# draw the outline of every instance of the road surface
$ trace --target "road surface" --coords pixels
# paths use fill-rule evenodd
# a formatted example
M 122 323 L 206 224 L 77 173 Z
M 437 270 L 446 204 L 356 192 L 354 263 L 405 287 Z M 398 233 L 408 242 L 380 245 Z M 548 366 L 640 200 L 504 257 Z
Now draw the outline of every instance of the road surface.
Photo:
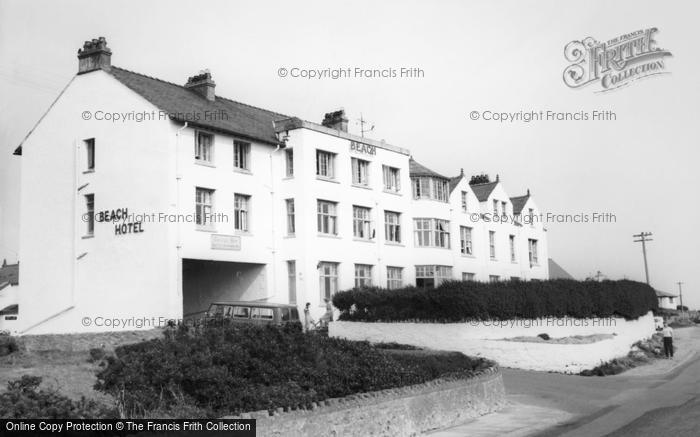
M 627 436 L 700 436 L 700 353 L 700 328 L 685 328 L 675 330 L 677 352 L 674 360 L 660 360 L 618 375 L 602 377 L 586 377 L 510 369 L 503 369 L 504 381 L 509 404 L 504 410 L 474 420 L 464 425 L 430 434 L 431 437 L 492 436 L 564 436 L 568 437 L 612 435 L 616 437 Z

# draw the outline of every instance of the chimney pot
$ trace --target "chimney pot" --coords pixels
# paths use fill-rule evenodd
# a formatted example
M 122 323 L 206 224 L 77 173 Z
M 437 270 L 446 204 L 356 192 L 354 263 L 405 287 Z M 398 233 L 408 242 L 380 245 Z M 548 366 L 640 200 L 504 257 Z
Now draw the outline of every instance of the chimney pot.
M 83 48 L 78 50 L 79 68 L 78 74 L 86 73 L 92 71 L 101 69 L 107 71 L 109 71 L 111 67 L 111 50 L 107 47 L 107 43 L 105 37 L 99 37 L 99 38 L 84 42 Z
M 326 113 L 322 122 L 323 126 L 338 130 L 344 132 L 348 132 L 348 120 L 343 109 L 337 111 Z
M 191 90 L 210 101 L 215 101 L 215 83 L 212 79 L 209 71 L 203 71 L 197 75 L 189 77 L 184 87 Z

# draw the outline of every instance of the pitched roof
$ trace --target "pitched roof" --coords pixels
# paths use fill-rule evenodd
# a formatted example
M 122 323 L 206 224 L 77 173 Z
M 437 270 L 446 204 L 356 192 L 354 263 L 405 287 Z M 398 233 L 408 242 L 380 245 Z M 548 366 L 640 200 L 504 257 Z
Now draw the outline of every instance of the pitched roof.
M 409 173 L 411 177 L 418 176 L 423 176 L 436 177 L 444 179 L 450 179 L 440 174 L 432 170 L 431 170 L 415 161 L 413 158 L 409 158 Z
M 479 200 L 481 202 L 487 201 L 489 196 L 492 192 L 499 182 L 495 181 L 487 183 L 479 184 L 471 184 L 470 186 L 472 190 L 476 196 Z
M 11 286 L 12 285 L 18 285 L 19 281 L 19 264 L 9 264 L 7 265 L 3 265 L 0 269 L 0 284 L 5 282 L 9 282 Z
M 458 176 L 450 178 L 449 182 L 450 192 L 454 191 L 454 190 L 464 177 L 465 176 L 461 175 L 459 176 Z
M 531 195 L 527 194 L 523 196 L 512 197 L 510 198 L 512 205 L 514 214 L 520 214 L 520 213 L 524 207 Z
M 273 125 L 274 121 L 290 117 L 288 116 L 217 96 L 214 101 L 210 101 L 193 91 L 182 86 L 113 66 L 108 72 L 126 86 L 136 92 L 155 106 L 170 114 L 172 119 L 198 127 L 208 128 L 274 145 L 281 144 L 276 135 Z M 226 116 L 212 117 L 205 119 L 204 113 L 215 114 L 226 114 Z M 193 115 L 199 115 L 199 120 L 192 120 Z
M 549 258 L 548 261 L 549 275 L 549 279 L 573 279 L 575 278 L 566 271 L 558 264 L 551 258 Z
M 671 293 L 658 290 L 655 290 L 657 298 L 658 297 L 677 297 L 678 295 Z

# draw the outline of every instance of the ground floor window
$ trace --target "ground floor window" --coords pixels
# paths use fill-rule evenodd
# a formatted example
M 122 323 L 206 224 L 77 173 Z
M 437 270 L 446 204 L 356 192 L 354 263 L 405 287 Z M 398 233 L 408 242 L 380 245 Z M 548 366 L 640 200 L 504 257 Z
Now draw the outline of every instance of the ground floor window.
M 529 257 L 530 265 L 533 266 L 538 265 L 538 241 L 534 239 L 529 239 L 528 242 L 529 253 Z
M 492 282 L 498 282 L 500 280 L 500 276 L 496 275 L 489 275 L 489 281 Z
M 403 267 L 393 267 L 389 266 L 387 269 L 387 289 L 397 289 L 403 286 Z
M 290 304 L 295 304 L 297 300 L 296 293 L 296 263 L 293 259 L 287 262 L 288 278 L 288 296 Z
M 462 274 L 462 281 L 474 281 L 475 279 L 475 275 L 474 273 L 464 272 Z
M 321 299 L 331 299 L 332 295 L 338 290 L 338 263 L 330 262 L 319 262 L 319 273 L 320 285 Z
M 422 288 L 432 288 L 436 287 L 446 280 L 452 279 L 452 266 L 430 265 L 416 265 L 416 286 Z
M 372 266 L 364 264 L 355 264 L 355 288 L 372 287 Z

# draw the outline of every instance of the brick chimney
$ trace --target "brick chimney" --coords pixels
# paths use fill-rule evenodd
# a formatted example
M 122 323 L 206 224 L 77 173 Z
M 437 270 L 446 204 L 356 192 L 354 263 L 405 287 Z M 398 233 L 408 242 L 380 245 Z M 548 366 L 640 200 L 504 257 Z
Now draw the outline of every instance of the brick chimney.
M 323 126 L 345 132 L 348 132 L 348 120 L 343 109 L 337 111 L 326 113 L 322 122 Z
M 209 71 L 204 71 L 197 75 L 188 78 L 185 88 L 189 89 L 195 92 L 210 101 L 215 101 L 215 82 L 211 79 L 211 75 Z
M 105 37 L 99 37 L 99 39 L 93 39 L 90 41 L 85 41 L 82 49 L 78 49 L 79 69 L 78 74 L 86 73 L 92 71 L 101 69 L 109 71 L 111 67 L 111 50 L 107 47 L 107 43 Z

